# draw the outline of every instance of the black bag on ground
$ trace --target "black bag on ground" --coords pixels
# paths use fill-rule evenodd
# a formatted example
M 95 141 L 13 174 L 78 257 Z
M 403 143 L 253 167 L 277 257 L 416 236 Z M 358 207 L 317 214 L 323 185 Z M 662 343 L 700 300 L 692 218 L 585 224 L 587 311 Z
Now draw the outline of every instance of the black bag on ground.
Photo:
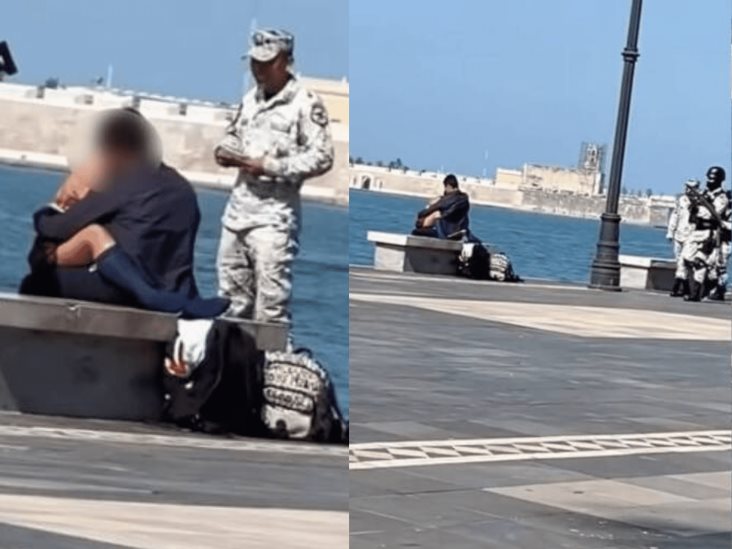
M 239 328 L 236 324 L 222 320 L 215 320 L 206 339 L 206 354 L 204 359 L 188 378 L 180 378 L 165 372 L 163 382 L 165 397 L 164 417 L 180 426 L 208 433 L 233 433 L 246 436 L 266 436 L 268 432 L 261 421 L 264 352 L 258 350 L 252 336 Z
M 461 253 L 458 264 L 458 273 L 462 276 L 478 280 L 490 280 L 502 282 L 522 282 L 522 279 L 515 273 L 512 263 L 507 255 L 497 250 L 492 250 L 480 242 L 470 242 L 464 244 Z
M 188 378 L 180 378 L 165 371 L 163 383 L 165 394 L 164 418 L 180 426 L 192 430 L 214 434 L 230 433 L 239 435 L 333 443 L 348 443 L 349 429 L 338 405 L 334 387 L 326 369 L 313 358 L 310 350 L 302 349 L 292 352 L 264 352 L 257 350 L 255 340 L 234 323 L 216 319 L 207 334 L 205 358 Z M 171 345 L 167 356 L 173 356 Z

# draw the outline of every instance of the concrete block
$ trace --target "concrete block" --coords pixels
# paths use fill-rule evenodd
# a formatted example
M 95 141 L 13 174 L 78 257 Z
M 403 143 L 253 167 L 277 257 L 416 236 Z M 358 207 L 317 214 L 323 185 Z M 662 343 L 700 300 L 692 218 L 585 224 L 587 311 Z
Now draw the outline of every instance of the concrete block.
M 675 260 L 638 256 L 620 255 L 619 260 L 621 267 L 621 277 L 620 284 L 622 288 L 649 290 L 664 291 L 670 291 L 673 286 L 676 264 Z
M 162 408 L 162 369 L 165 344 L 175 336 L 177 318 L 173 315 L 86 302 L 0 294 L 0 410 L 64 416 L 130 420 L 159 420 Z M 280 350 L 286 347 L 287 326 L 232 320 L 254 337 L 259 348 L 267 350 Z
M 399 272 L 411 272 L 427 274 L 452 275 L 457 274 L 458 257 L 462 249 L 462 243 L 454 241 L 432 238 L 398 234 L 377 232 L 368 232 L 367 239 L 375 244 L 374 266 L 378 270 L 383 270 Z

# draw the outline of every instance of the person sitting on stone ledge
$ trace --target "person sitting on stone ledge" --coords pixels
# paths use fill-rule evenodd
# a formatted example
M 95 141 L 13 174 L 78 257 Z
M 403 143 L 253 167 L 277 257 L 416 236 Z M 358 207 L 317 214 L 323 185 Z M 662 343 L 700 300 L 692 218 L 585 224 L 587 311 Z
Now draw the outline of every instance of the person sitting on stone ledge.
M 193 270 L 193 251 L 200 218 L 196 195 L 190 183 L 175 170 L 161 162 L 156 151 L 154 130 L 138 112 L 132 109 L 113 110 L 99 125 L 93 160 L 71 174 L 59 191 L 52 205 L 41 208 L 33 217 L 37 236 L 29 257 L 31 272 L 21 283 L 20 293 L 102 302 L 180 314 L 187 318 L 208 318 L 222 315 L 229 306 L 229 300 L 221 298 L 204 299 L 199 296 Z
M 412 235 L 447 239 L 466 240 L 470 239 L 469 224 L 469 211 L 470 207 L 468 195 L 459 189 L 457 177 L 450 173 L 443 179 L 444 191 L 442 196 L 434 200 L 425 208 L 419 212 Z

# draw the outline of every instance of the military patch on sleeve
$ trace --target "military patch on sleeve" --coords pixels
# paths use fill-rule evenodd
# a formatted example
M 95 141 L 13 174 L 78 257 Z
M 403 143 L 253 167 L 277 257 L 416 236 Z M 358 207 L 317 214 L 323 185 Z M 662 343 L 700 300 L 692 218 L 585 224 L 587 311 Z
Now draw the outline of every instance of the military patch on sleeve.
M 323 105 L 317 103 L 312 106 L 310 116 L 311 120 L 316 124 L 320 126 L 326 126 L 328 123 L 328 116 Z

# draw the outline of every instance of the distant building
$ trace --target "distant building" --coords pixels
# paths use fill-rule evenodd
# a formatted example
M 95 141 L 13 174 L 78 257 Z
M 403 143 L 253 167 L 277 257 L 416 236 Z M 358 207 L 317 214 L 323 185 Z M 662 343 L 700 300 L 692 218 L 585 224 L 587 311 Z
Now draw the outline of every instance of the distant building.
M 566 167 L 526 164 L 519 170 L 515 169 L 497 168 L 493 184 L 498 188 L 515 190 L 524 189 L 538 189 L 551 192 L 562 192 L 590 196 L 603 194 L 604 187 L 604 160 L 606 147 L 593 143 L 582 143 L 579 162 L 576 167 Z

